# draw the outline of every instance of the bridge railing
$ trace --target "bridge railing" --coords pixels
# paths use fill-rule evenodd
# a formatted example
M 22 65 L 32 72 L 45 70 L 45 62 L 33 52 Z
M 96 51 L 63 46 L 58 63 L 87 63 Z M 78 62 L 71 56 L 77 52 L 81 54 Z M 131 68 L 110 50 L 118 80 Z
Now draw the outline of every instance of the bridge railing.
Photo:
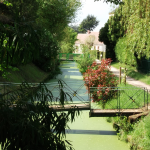
M 68 61 L 71 60 L 77 60 L 81 58 L 82 56 L 83 58 L 83 54 L 79 54 L 69 53 L 59 53 L 59 60 L 64 60 Z
M 64 96 L 63 98 L 65 99 L 64 104 L 67 105 L 71 105 L 82 106 L 84 110 L 84 106 L 86 107 L 85 110 L 89 109 L 90 100 L 88 96 L 87 92 L 84 86 L 84 83 L 81 84 L 81 81 L 75 83 L 73 82 L 66 83 L 62 81 L 61 82 L 43 83 L 45 84 L 35 83 L 1 83 L 0 86 L 0 99 L 3 100 L 14 103 L 22 98 L 28 98 L 29 102 L 31 96 L 34 97 L 34 92 L 38 92 L 38 99 L 36 96 L 34 100 L 36 102 L 41 101 L 43 96 L 47 98 L 47 101 L 49 101 L 49 104 L 52 105 L 59 106 L 60 104 L 60 99 Z M 25 97 L 28 95 L 30 95 L 30 97 Z M 38 87 L 43 87 L 43 89 L 41 88 Z M 41 91 L 44 89 L 44 92 Z M 62 91 L 63 89 L 63 93 Z
M 100 87 L 96 88 L 94 87 L 90 87 L 90 96 L 89 96 L 91 100 L 91 109 L 117 109 L 115 110 L 120 111 L 123 109 L 137 109 L 141 108 L 148 109 L 148 91 L 146 88 L 134 87 Z M 94 100 L 97 103 L 93 103 Z

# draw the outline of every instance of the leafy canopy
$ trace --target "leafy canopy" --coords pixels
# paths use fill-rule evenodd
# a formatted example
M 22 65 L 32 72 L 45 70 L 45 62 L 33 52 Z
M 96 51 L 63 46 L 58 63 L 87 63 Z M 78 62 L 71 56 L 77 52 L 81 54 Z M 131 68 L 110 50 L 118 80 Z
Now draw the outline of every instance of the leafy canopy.
M 109 3 L 107 2 L 113 3 L 117 5 L 118 4 L 122 4 L 123 3 L 122 0 L 103 0 L 103 2 Z M 94 2 L 97 1 L 102 1 L 100 0 L 94 0 Z
M 74 49 L 75 51 L 74 44 L 77 39 L 77 32 L 75 32 L 71 27 L 67 27 L 64 29 L 65 39 L 64 37 L 63 42 L 62 40 L 60 44 L 61 44 L 60 48 L 61 46 L 61 53 L 73 53 Z
M 106 48 L 106 58 L 112 58 L 113 61 L 117 60 L 116 59 L 115 50 L 114 50 L 116 43 L 116 42 L 111 40 L 111 35 L 109 33 L 109 20 L 105 23 L 104 27 L 101 28 L 99 32 L 99 41 L 104 42 L 105 45 L 107 45 Z
M 55 64 L 57 54 L 59 51 L 59 47 L 60 43 L 65 37 L 64 30 L 68 25 L 73 20 L 76 15 L 76 12 L 81 5 L 80 0 L 65 0 L 61 1 L 57 0 L 50 0 L 52 1 L 46 0 L 45 1 L 39 0 L 34 0 L 31 2 L 28 0 L 7 0 L 9 1 L 4 3 L 0 3 L 0 51 L 1 51 L 0 58 L 0 70 L 2 73 L 7 72 L 7 68 L 13 66 L 17 67 L 18 65 L 25 64 L 32 62 L 36 62 L 36 64 L 41 64 L 38 66 L 46 71 L 50 71 L 51 66 Z
M 126 37 L 124 40 L 125 45 L 126 45 L 124 50 L 125 50 L 127 56 L 129 55 L 130 57 L 134 55 L 139 66 L 140 64 L 140 59 L 143 57 L 149 59 L 150 55 L 150 28 L 149 24 L 150 20 L 150 8 L 149 10 L 150 4 L 148 0 L 134 0 L 130 1 L 128 0 L 124 0 L 124 5 L 121 5 L 115 10 L 114 17 L 111 17 L 110 21 L 109 19 L 109 33 L 111 36 L 111 40 L 117 42 L 119 38 Z M 132 54 L 132 55 L 129 54 L 133 53 Z
M 63 40 L 64 36 L 64 29 L 68 26 L 69 22 L 70 24 L 75 17 L 77 11 L 81 5 L 80 0 L 65 0 L 61 1 L 57 0 L 50 0 L 52 1 L 47 0 L 43 2 L 45 3 L 41 3 L 40 5 L 40 9 L 38 11 L 38 17 L 37 21 L 39 25 L 43 27 L 49 31 L 53 34 L 54 34 L 56 39 L 59 41 Z
M 87 29 L 88 30 L 92 31 L 99 23 L 99 22 L 94 15 L 89 15 L 84 19 L 83 20 L 79 26 L 79 32 L 85 33 L 86 31 L 87 33 Z

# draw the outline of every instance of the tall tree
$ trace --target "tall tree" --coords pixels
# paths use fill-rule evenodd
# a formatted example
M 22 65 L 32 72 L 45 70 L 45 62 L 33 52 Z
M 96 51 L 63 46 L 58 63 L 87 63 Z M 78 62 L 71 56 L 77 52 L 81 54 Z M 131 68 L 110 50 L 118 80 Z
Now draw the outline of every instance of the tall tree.
M 39 17 L 37 20 L 39 25 L 43 27 L 52 33 L 57 40 L 60 41 L 64 39 L 64 31 L 65 27 L 67 27 L 69 23 L 73 20 L 76 15 L 76 12 L 81 5 L 80 0 L 63 0 L 63 1 L 58 0 L 54 0 L 48 1 L 50 0 L 45 0 L 44 3 L 42 3 L 40 4 L 40 8 L 38 12 Z
M 77 39 L 77 32 L 75 32 L 71 27 L 67 27 L 64 29 L 65 37 L 63 41 L 62 41 L 60 45 L 61 45 L 61 52 L 64 53 L 73 53 L 74 49 L 75 51 L 74 44 Z
M 114 50 L 116 42 L 112 41 L 110 36 L 109 33 L 109 21 L 108 19 L 107 23 L 105 23 L 104 27 L 101 28 L 99 32 L 99 41 L 104 42 L 104 43 L 106 46 L 106 58 L 112 58 L 113 61 L 117 60 L 116 59 L 115 50 Z
M 118 4 L 122 4 L 123 3 L 122 0 L 102 0 L 107 3 L 109 3 L 107 2 L 113 3 L 117 5 Z M 94 0 L 94 2 L 97 1 L 102 1 L 100 0 Z
M 89 15 L 84 19 L 83 20 L 79 26 L 79 32 L 84 33 L 88 31 L 86 30 L 88 30 L 92 31 L 99 23 L 99 22 L 94 15 Z
M 59 50 L 57 44 L 65 37 L 64 30 L 76 15 L 76 12 L 80 6 L 80 0 L 65 0 L 61 1 L 57 0 L 45 0 L 44 2 L 41 0 L 34 0 L 30 3 L 29 0 L 7 0 L 9 1 L 4 0 L 4 2 L 0 3 L 0 26 L 1 24 L 0 33 L 0 50 L 1 52 L 0 57 L 0 61 L 1 67 L 0 71 L 4 70 L 1 68 L 6 68 L 13 65 L 14 66 L 31 62 L 46 60 L 45 57 L 49 60 L 48 64 L 43 61 L 43 65 L 41 62 L 41 67 L 46 64 L 46 68 L 43 70 L 47 70 L 48 65 L 53 63 L 49 62 L 52 61 L 51 57 L 56 58 L 55 56 Z M 42 56 L 45 58 L 41 59 L 41 57 Z M 49 54 L 46 53 L 49 52 Z M 12 6 L 7 6 L 10 5 Z

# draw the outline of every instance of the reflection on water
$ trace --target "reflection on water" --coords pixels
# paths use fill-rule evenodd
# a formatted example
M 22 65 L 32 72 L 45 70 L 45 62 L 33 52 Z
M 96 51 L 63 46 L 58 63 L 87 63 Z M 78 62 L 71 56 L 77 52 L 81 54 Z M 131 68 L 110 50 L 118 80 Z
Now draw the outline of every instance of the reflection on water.
M 116 131 L 112 131 L 98 130 L 83 130 L 77 129 L 79 130 L 75 129 L 70 129 L 66 130 L 66 133 L 69 134 L 87 134 L 100 135 L 116 135 Z

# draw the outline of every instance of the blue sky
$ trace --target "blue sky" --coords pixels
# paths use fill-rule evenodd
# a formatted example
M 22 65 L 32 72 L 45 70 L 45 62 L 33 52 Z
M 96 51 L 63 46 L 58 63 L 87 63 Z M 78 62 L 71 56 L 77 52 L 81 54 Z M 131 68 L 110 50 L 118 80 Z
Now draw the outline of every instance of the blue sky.
M 98 21 L 99 19 L 99 25 L 92 31 L 99 31 L 101 27 L 105 26 L 104 25 L 107 21 L 109 17 L 109 13 L 112 9 L 111 4 L 109 3 L 103 2 L 103 0 L 99 1 L 95 1 L 94 3 L 94 0 L 81 0 L 83 4 L 82 8 L 80 8 L 82 9 L 78 11 L 78 14 L 76 20 L 76 24 L 80 24 L 81 23 L 83 19 L 87 17 L 87 15 L 94 15 L 97 19 Z

